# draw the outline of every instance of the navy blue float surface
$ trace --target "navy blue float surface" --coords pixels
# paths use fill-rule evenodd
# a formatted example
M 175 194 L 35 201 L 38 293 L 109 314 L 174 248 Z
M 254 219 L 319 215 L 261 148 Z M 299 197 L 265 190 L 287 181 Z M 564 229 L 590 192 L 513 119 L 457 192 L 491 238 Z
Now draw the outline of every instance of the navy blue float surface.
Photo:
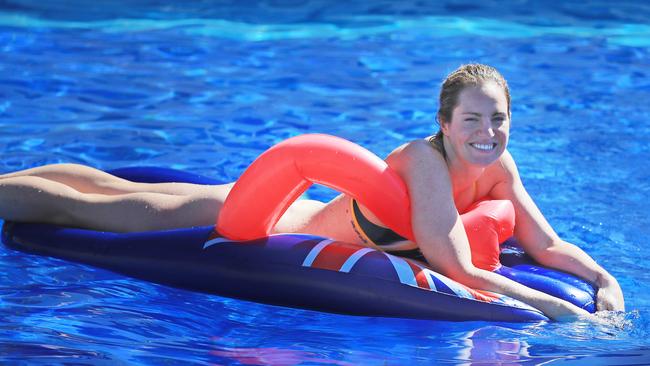
M 215 234 L 212 226 L 148 232 L 124 233 L 102 232 L 43 224 L 6 222 L 2 231 L 2 239 L 6 246 L 25 252 L 55 257 L 97 266 L 140 279 L 186 289 L 270 304 L 355 315 L 454 320 L 529 321 L 548 320 L 541 312 L 521 302 L 502 295 L 473 291 L 417 263 L 376 250 L 312 235 L 296 234 L 282 234 L 245 242 L 230 241 Z M 536 265 L 519 250 L 511 248 L 502 253 L 501 260 L 505 265 L 496 272 L 531 287 L 565 299 L 589 311 L 594 312 L 594 289 L 587 283 L 573 276 Z M 138 167 L 113 170 L 114 174 L 130 180 L 150 183 L 175 181 L 202 184 L 218 184 L 222 182 L 211 178 L 171 169 Z

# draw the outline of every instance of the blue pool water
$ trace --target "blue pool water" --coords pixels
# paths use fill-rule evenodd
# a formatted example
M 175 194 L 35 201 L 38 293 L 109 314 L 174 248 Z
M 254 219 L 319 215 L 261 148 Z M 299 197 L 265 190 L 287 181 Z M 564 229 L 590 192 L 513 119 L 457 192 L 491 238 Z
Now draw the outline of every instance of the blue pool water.
M 617 3 L 573 1 L 551 6 L 542 1 L 518 1 L 506 6 L 498 1 L 391 2 L 281 1 L 208 1 L 171 4 L 161 1 L 42 2 L 31 0 L 0 1 L 0 173 L 51 163 L 74 162 L 106 169 L 134 165 L 167 166 L 234 180 L 261 151 L 288 137 L 307 132 L 329 133 L 355 141 L 383 157 L 399 144 L 435 132 L 436 99 L 442 77 L 462 63 L 477 61 L 495 65 L 509 81 L 513 99 L 513 124 L 510 148 L 529 191 L 560 236 L 579 245 L 618 278 L 626 295 L 627 313 L 606 315 L 602 325 L 590 322 L 522 324 L 426 321 L 345 316 L 263 305 L 155 285 L 80 264 L 15 252 L 0 245 L 0 364 L 98 364 L 102 365 L 313 364 L 564 364 L 615 365 L 650 364 L 650 262 L 646 257 L 650 223 L 646 208 L 650 192 L 650 6 L 631 1 Z M 328 201 L 336 193 L 316 186 L 308 191 L 309 197 Z

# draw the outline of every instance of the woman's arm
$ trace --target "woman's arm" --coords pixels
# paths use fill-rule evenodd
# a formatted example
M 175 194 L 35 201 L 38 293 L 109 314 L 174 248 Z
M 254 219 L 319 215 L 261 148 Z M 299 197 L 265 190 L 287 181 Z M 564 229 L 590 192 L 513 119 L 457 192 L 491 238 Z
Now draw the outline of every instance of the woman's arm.
M 462 222 L 454 204 L 450 177 L 444 159 L 431 151 L 431 147 L 425 142 L 416 141 L 398 149 L 388 157 L 387 163 L 399 173 L 407 184 L 411 202 L 412 222 L 415 238 L 424 256 L 434 269 L 451 278 L 473 288 L 501 293 L 525 302 L 539 309 L 552 319 L 558 319 L 574 315 L 587 314 L 585 311 L 565 301 L 527 287 L 494 273 L 477 268 L 472 264 L 469 243 Z
M 519 176 L 516 165 L 511 155 L 506 151 L 500 159 L 502 179 L 490 192 L 491 197 L 495 199 L 507 199 L 513 202 L 516 215 L 515 237 L 522 247 L 537 261 L 543 265 L 572 273 L 592 283 L 598 288 L 597 305 L 597 310 L 614 310 L 621 311 L 625 310 L 623 294 L 620 287 L 615 278 L 599 265 L 587 254 L 575 245 L 561 240 L 546 220 L 525 189 Z

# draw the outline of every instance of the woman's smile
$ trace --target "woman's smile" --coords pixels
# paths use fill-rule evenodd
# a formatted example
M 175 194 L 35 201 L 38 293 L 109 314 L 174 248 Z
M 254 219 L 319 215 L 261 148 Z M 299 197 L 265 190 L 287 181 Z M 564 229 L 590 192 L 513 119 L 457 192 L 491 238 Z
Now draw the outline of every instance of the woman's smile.
M 482 152 L 491 152 L 495 150 L 497 145 L 496 143 L 470 143 L 470 147 L 471 146 L 478 150 Z

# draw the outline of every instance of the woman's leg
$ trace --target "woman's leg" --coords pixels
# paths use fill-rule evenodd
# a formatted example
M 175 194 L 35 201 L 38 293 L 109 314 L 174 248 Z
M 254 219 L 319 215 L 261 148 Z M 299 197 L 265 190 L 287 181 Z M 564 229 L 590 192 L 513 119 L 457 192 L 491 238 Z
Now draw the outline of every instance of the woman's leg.
M 48 223 L 99 230 L 122 232 L 158 230 L 214 224 L 225 199 L 234 183 L 213 186 L 181 183 L 158 183 L 152 184 L 132 182 L 84 165 L 74 164 L 52 164 L 7 174 L 0 175 L 0 218 L 12 221 Z M 309 200 L 298 200 L 290 206 L 274 228 L 274 232 L 305 232 L 314 215 L 326 205 L 322 202 Z
M 175 195 L 190 195 L 196 193 L 197 190 L 204 190 L 211 189 L 212 186 L 208 186 L 185 183 L 144 183 L 132 182 L 88 166 L 77 164 L 52 164 L 43 166 L 6 174 L 0 176 L 0 181 L 9 178 L 29 176 L 42 178 L 61 183 L 66 185 L 82 193 L 95 193 L 107 195 L 116 195 L 128 193 L 146 192 L 161 193 Z
M 183 195 L 154 192 L 138 192 L 114 194 L 83 193 L 63 183 L 36 176 L 19 175 L 0 178 L 0 217 L 7 220 L 30 222 L 41 222 L 106 231 L 123 232 L 161 230 L 214 224 L 219 211 L 232 185 L 211 186 L 207 189 L 202 189 Z

